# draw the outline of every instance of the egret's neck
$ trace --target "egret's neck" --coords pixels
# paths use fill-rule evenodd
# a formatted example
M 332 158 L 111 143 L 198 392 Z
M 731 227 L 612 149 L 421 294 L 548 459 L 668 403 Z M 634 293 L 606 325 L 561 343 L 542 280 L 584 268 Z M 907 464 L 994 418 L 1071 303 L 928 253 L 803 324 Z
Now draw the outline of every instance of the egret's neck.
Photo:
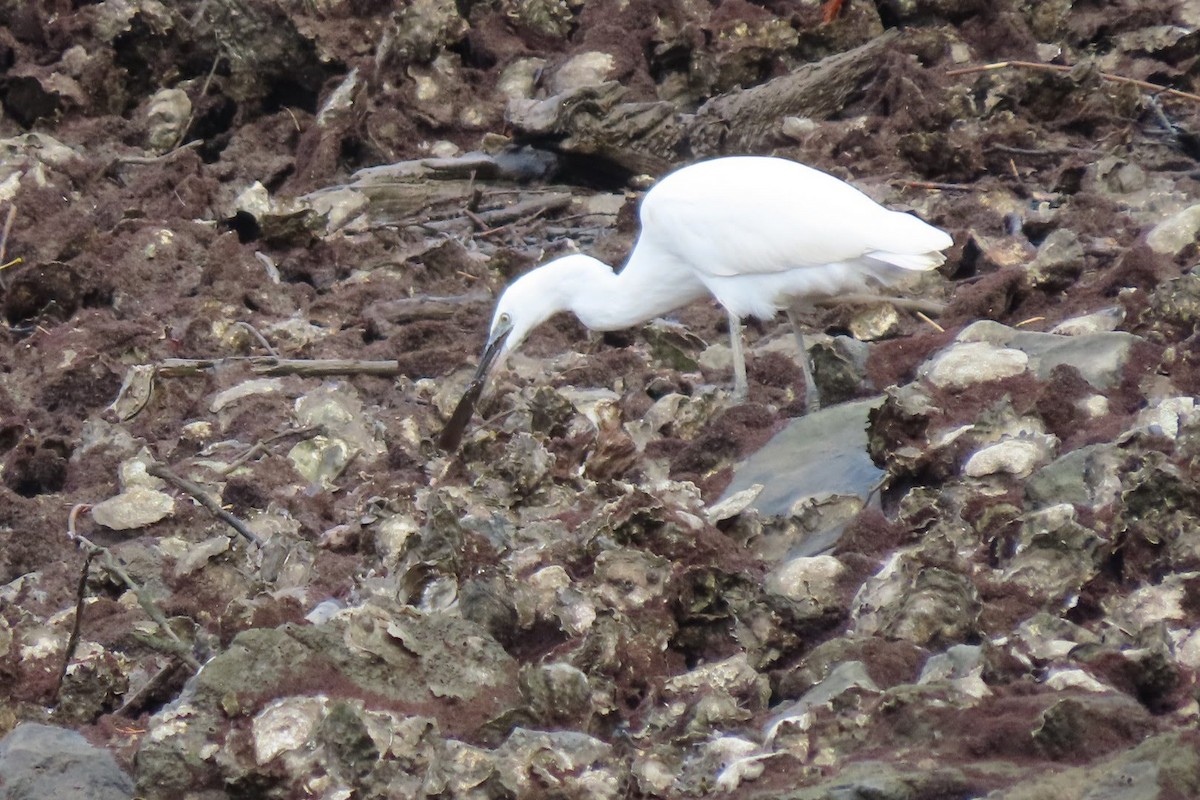
M 631 327 L 675 310 L 706 294 L 704 287 L 696 280 L 692 272 L 669 259 L 659 258 L 647 248 L 636 247 L 625 267 L 616 275 L 607 267 L 590 272 L 587 277 L 572 284 L 568 307 L 586 327 L 598 331 L 613 331 Z

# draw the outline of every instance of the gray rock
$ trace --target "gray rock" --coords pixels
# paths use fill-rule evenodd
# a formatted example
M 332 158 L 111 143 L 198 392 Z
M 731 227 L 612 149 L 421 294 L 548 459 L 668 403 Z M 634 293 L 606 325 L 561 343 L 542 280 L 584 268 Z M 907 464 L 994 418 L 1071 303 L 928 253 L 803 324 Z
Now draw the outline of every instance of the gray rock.
M 1065 454 L 1033 473 L 1025 484 L 1026 495 L 1037 509 L 1061 503 L 1068 503 L 1095 508 L 1117 500 L 1121 487 L 1116 471 L 1121 458 L 1115 446 L 1110 444 L 1097 444 L 1083 447 Z
M 151 148 L 159 152 L 164 152 L 170 149 L 184 132 L 184 127 L 188 122 L 192 113 L 192 103 L 186 92 L 177 88 L 160 90 L 152 96 L 147 114 L 148 140 Z
M 918 680 L 918 684 L 946 683 L 956 690 L 970 697 L 983 697 L 991 693 L 982 677 L 985 665 L 985 655 L 983 646 L 961 644 L 952 646 L 945 652 L 930 657 L 922 669 Z
M 1028 356 L 1030 368 L 1040 380 L 1046 380 L 1055 367 L 1064 364 L 1077 368 L 1088 382 L 1098 389 L 1109 389 L 1117 383 L 1134 344 L 1140 340 L 1138 336 L 1121 332 L 1108 332 L 1071 336 L 1016 330 L 996 322 L 984 320 L 970 325 L 959 334 L 957 341 L 988 344 L 1001 348 L 1016 349 Z
M 615 58 L 609 53 L 597 51 L 587 51 L 573 56 L 561 65 L 555 72 L 551 82 L 551 94 L 559 94 L 572 91 L 579 88 L 595 86 L 610 78 L 614 68 Z
M 847 692 L 853 690 L 870 693 L 877 693 L 881 690 L 868 673 L 865 664 L 861 661 L 855 660 L 838 664 L 823 681 L 814 686 L 799 699 L 783 707 L 774 714 L 766 726 L 765 734 L 768 742 L 775 738 L 783 726 L 795 723 L 802 725 L 804 716 L 817 707 L 828 705 Z
M 1109 307 L 1092 313 L 1070 318 L 1061 322 L 1051 329 L 1050 333 L 1068 336 L 1076 336 L 1104 332 L 1113 331 L 1124 318 L 1124 310 L 1119 307 Z
M 119 767 L 109 752 L 92 746 L 77 732 L 58 727 L 22 722 L 0 741 L 0 800 L 124 800 L 133 796 L 134 783 Z
M 838 336 L 814 344 L 810 350 L 813 368 L 813 379 L 817 385 L 822 403 L 830 406 L 843 403 L 853 398 L 867 381 L 866 368 L 869 349 L 865 342 L 846 336 Z
M 1019 477 L 1026 477 L 1040 464 L 1045 462 L 1052 453 L 1055 442 L 1054 437 L 1033 435 L 1019 438 L 1008 438 L 982 448 L 970 456 L 963 469 L 963 475 L 977 478 L 995 474 L 1010 474 Z
M 947 348 L 922 365 L 918 373 L 939 388 L 963 388 L 976 384 L 1020 375 L 1028 369 L 1028 355 L 1019 349 L 997 346 L 992 343 L 980 341 L 963 341 L 960 334 L 960 341 Z
M 873 398 L 828 408 L 792 421 L 765 445 L 738 466 L 734 476 L 722 499 L 761 483 L 763 489 L 752 506 L 765 516 L 787 514 L 797 502 L 832 494 L 848 494 L 865 498 L 883 474 L 871 461 L 866 452 L 867 413 L 882 402 L 882 398 Z
M 1156 225 L 1147 235 L 1147 244 L 1156 252 L 1169 255 L 1175 255 L 1194 242 L 1200 234 L 1200 204 L 1196 204 L 1174 214 Z
M 92 510 L 92 517 L 99 524 L 114 530 L 127 530 L 144 527 L 164 519 L 174 513 L 174 499 L 166 493 L 141 486 L 135 486 L 122 493 L 96 504 Z
M 1051 287 L 1068 285 L 1082 270 L 1084 262 L 1084 251 L 1076 233 L 1066 228 L 1061 228 L 1053 231 L 1041 244 L 1034 259 L 1027 267 L 1027 272 L 1033 285 Z
M 855 499 L 861 506 L 884 473 L 872 463 L 867 451 L 867 414 L 882 402 L 881 397 L 831 407 L 792 421 L 763 447 L 736 468 L 735 475 L 719 502 L 760 484 L 762 490 L 750 505 L 766 518 L 793 514 L 799 504 L 839 497 Z M 817 522 L 813 531 L 804 541 L 794 543 L 791 556 L 814 556 L 833 546 L 846 521 L 838 517 L 827 526 Z

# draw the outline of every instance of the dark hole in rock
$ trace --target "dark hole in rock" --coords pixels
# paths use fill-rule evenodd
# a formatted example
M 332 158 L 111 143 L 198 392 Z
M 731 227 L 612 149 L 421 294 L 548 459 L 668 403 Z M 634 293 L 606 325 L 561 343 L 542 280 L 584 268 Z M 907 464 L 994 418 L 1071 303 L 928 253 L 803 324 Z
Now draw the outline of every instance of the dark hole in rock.
M 249 213 L 239 210 L 234 216 L 226 220 L 226 225 L 237 234 L 239 242 L 245 244 L 259 239 L 262 232 L 257 220 Z

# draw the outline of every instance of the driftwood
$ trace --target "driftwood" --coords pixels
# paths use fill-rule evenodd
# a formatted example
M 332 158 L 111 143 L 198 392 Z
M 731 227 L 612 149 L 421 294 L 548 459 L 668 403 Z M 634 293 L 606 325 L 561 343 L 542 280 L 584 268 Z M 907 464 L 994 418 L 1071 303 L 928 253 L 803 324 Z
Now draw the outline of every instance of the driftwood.
M 550 177 L 557 165 L 557 157 L 550 153 L 522 147 L 493 154 L 474 152 L 451 158 L 425 158 L 368 168 L 355 173 L 347 183 L 319 190 L 297 199 L 297 209 L 313 209 L 334 219 L 342 217 L 349 221 L 364 214 L 370 226 L 417 224 L 436 232 L 476 228 L 498 227 L 521 219 L 567 208 L 573 199 L 568 186 L 529 188 L 526 183 Z M 349 211 L 336 212 L 338 205 Z
M 900 34 L 891 30 L 852 50 L 831 56 L 750 89 L 736 90 L 708 100 L 693 116 L 680 113 L 673 104 L 665 102 L 621 103 L 626 89 L 614 82 L 579 89 L 540 101 L 530 101 L 510 107 L 509 120 L 519 138 L 535 141 L 552 141 L 559 150 L 607 159 L 635 174 L 659 174 L 671 165 L 687 158 L 735 152 L 754 152 L 766 149 L 778 139 L 783 118 L 794 115 L 825 119 L 841 111 L 872 79 Z
M 713 97 L 690 115 L 668 101 L 624 102 L 627 90 L 616 81 L 583 87 L 541 100 L 515 101 L 507 113 L 516 140 L 532 144 L 492 153 L 472 152 L 449 158 L 423 158 L 359 170 L 346 184 L 326 188 L 298 198 L 293 208 L 277 211 L 280 221 L 260 220 L 266 234 L 298 215 L 310 228 L 322 227 L 309 217 L 323 218 L 333 230 L 353 224 L 360 230 L 381 226 L 417 226 L 434 235 L 491 233 L 511 223 L 566 209 L 572 202 L 572 188 L 548 183 L 560 165 L 560 152 L 594 160 L 600 171 L 609 166 L 616 177 L 663 174 L 676 164 L 695 158 L 725 153 L 766 151 L 780 139 L 783 119 L 796 115 L 820 119 L 836 115 L 858 96 L 874 77 L 901 34 L 891 30 L 854 49 L 824 59 L 757 86 Z
M 236 362 L 246 362 L 253 373 L 266 376 L 297 375 L 308 377 L 322 377 L 336 375 L 370 375 L 382 377 L 394 377 L 400 374 L 399 362 L 392 360 L 314 359 L 285 359 L 269 356 L 257 357 L 199 358 L 194 359 L 176 358 L 164 359 L 155 366 L 156 373 L 163 377 L 189 377 L 199 375 L 219 366 Z
M 798 115 L 816 119 L 826 119 L 842 111 L 864 88 L 880 70 L 880 64 L 900 34 L 893 30 L 872 39 L 855 49 L 833 55 L 753 88 L 733 91 L 711 99 L 701 107 L 687 128 L 690 147 L 694 156 L 714 155 L 726 152 L 752 152 L 778 139 L 782 119 L 787 116 Z

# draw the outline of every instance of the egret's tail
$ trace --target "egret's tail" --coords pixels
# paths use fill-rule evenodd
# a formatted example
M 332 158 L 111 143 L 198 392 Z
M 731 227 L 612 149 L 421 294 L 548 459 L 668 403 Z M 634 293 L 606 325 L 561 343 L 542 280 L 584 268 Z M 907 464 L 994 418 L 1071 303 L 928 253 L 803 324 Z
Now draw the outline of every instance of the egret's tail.
M 917 271 L 928 271 L 941 265 L 945 260 L 945 255 L 937 251 L 916 254 L 888 252 L 872 252 L 867 254 L 867 258 L 886 263 L 906 270 Z
M 886 216 L 872 222 L 876 225 L 874 239 L 878 249 L 868 253 L 867 257 L 907 270 L 918 271 L 930 270 L 944 263 L 945 256 L 940 252 L 953 244 L 952 238 L 944 231 L 929 224 L 910 214 L 888 211 Z

